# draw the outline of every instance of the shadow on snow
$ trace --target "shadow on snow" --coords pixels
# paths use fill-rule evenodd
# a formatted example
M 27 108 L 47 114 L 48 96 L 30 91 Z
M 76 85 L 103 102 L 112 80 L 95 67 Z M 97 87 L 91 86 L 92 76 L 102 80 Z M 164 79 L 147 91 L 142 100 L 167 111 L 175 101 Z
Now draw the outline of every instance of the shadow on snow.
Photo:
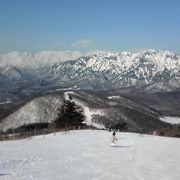
M 115 145 L 110 147 L 119 148 L 129 148 L 133 146 L 125 146 Z
M 7 176 L 11 174 L 9 174 L 0 174 L 0 176 Z

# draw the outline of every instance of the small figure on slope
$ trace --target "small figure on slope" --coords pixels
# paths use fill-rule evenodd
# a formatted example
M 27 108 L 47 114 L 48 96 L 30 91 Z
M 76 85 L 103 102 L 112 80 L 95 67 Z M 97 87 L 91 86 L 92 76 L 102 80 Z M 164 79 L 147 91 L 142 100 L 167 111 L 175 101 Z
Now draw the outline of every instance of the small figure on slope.
M 111 144 L 111 146 L 115 146 L 115 141 L 117 141 L 117 139 L 115 135 L 116 135 L 116 134 L 115 130 L 112 135 Z
M 153 131 L 153 135 L 155 136 L 159 134 L 158 131 L 154 130 L 156 131 Z
M 141 128 L 139 131 L 139 136 L 143 136 L 144 132 L 143 128 L 142 130 Z

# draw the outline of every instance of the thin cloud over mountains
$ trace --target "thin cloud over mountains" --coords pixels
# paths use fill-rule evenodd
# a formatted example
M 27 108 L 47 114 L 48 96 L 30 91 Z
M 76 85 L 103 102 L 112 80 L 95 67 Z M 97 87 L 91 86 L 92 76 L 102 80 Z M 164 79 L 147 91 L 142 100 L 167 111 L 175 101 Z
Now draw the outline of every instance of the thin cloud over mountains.
M 66 49 L 70 48 L 68 49 L 74 48 L 87 49 L 95 45 L 95 41 L 91 39 L 87 39 L 83 38 L 85 39 L 81 39 L 73 42 L 63 41 L 64 40 L 56 42 L 53 46 L 53 47 L 58 48 L 68 48 Z
M 72 43 L 72 47 L 82 48 L 86 48 L 90 47 L 94 44 L 94 40 L 88 39 L 82 39 L 80 40 L 79 40 L 75 42 Z

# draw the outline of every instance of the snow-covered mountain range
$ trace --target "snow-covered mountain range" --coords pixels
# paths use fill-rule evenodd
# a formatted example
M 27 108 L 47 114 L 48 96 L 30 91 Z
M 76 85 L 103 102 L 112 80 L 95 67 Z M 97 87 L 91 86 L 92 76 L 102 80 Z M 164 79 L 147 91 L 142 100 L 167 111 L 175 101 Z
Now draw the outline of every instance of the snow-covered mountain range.
M 154 50 L 151 49 L 145 50 L 136 53 L 124 52 L 109 52 L 101 51 L 86 53 L 83 54 L 78 52 L 65 51 L 61 52 L 48 51 L 38 53 L 33 55 L 28 53 L 11 52 L 11 53 L 0 55 L 0 84 L 2 85 L 0 88 L 0 94 L 5 94 L 0 98 L 0 102 L 7 102 L 28 97 L 34 95 L 45 92 L 58 89 L 74 87 L 74 86 L 85 89 L 93 89 L 108 90 L 110 89 L 140 87 L 141 91 L 149 93 L 156 92 L 174 91 L 180 88 L 180 56 L 172 52 L 168 51 Z
M 81 57 L 76 60 L 62 63 L 57 63 L 50 68 L 46 75 L 49 77 L 57 79 L 57 78 L 61 78 L 61 82 L 64 81 L 77 81 L 78 87 L 86 84 L 91 88 L 104 89 L 110 89 L 142 85 L 165 81 L 172 78 L 180 79 L 180 56 L 168 51 L 147 50 L 139 53 L 135 53 L 123 52 L 120 53 L 116 52 L 107 52 L 103 54 L 95 55 L 88 57 Z

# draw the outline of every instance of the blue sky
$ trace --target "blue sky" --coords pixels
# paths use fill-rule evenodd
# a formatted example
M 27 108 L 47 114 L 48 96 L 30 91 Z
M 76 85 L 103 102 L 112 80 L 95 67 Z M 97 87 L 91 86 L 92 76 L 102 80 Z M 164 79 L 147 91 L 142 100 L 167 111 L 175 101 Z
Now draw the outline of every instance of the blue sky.
M 4 53 L 15 50 L 19 51 L 36 52 L 44 50 L 68 50 L 91 51 L 96 50 L 119 51 L 136 51 L 142 49 L 152 48 L 156 49 L 169 50 L 180 53 L 180 0 L 0 0 L 0 53 Z

